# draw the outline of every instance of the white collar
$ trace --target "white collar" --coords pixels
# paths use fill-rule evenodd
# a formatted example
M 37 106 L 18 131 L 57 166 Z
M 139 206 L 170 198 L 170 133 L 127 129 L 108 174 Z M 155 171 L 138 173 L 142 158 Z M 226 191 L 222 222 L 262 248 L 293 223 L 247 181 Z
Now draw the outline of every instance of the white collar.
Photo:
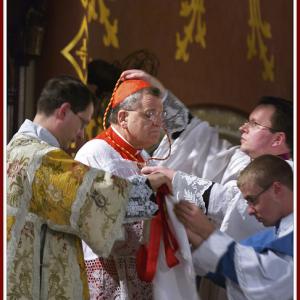
M 18 132 L 19 133 L 25 134 L 30 136 L 35 137 L 45 142 L 46 142 L 52 146 L 60 148 L 59 142 L 53 134 L 45 128 L 27 119 L 26 119 L 19 129 Z
M 287 216 L 281 219 L 279 227 L 277 231 L 277 236 L 280 237 L 285 235 L 292 231 L 294 227 L 294 214 L 292 213 Z

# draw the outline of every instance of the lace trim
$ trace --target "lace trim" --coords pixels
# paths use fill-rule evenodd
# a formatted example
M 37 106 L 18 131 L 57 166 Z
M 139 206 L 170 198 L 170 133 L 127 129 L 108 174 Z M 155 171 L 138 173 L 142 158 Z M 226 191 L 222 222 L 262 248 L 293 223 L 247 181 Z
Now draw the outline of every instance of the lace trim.
M 177 200 L 179 201 L 183 199 L 191 202 L 195 204 L 199 207 L 206 213 L 205 203 L 203 199 L 203 194 L 213 183 L 212 181 L 201 178 L 178 171 L 175 175 L 173 180 L 174 194 Z
M 168 90 L 168 94 L 163 104 L 164 108 L 164 110 L 166 113 L 166 117 L 164 122 L 167 130 L 170 134 L 180 131 L 184 130 L 188 123 L 188 117 L 189 111 L 185 105 L 174 95 L 169 91 Z
M 127 292 L 121 288 L 119 284 L 122 279 L 120 278 L 117 270 L 120 266 L 120 261 L 115 261 L 111 259 L 105 259 L 99 258 L 92 260 L 85 261 L 87 273 L 90 295 L 90 300 L 109 300 L 113 299 L 120 300 L 140 299 L 147 300 L 153 300 L 152 289 L 152 284 L 146 283 L 139 280 L 137 276 L 135 264 L 135 257 L 127 257 L 122 259 L 122 264 L 126 267 L 124 275 L 128 284 Z
M 147 177 L 139 176 L 132 176 L 128 178 L 132 184 L 131 190 L 129 194 L 129 201 L 126 212 L 126 222 L 131 222 L 142 219 L 146 219 L 152 217 L 155 212 L 157 211 L 158 207 L 155 203 L 150 200 L 150 198 L 153 192 L 145 183 Z

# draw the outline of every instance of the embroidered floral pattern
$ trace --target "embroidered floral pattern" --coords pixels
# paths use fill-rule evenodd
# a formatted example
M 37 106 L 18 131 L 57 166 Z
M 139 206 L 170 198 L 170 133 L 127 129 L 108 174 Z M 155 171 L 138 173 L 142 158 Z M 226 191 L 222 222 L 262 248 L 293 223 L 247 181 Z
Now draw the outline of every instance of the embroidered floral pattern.
M 89 299 L 87 283 L 80 240 L 82 236 L 99 253 L 109 253 L 116 238 L 120 236 L 120 228 L 125 214 L 129 185 L 125 179 L 114 178 L 109 174 L 102 171 L 97 171 L 77 162 L 61 150 L 56 150 L 40 140 L 17 134 L 8 146 L 7 179 L 8 190 L 7 221 L 8 226 L 7 259 L 7 299 L 72 299 L 76 300 Z M 26 187 L 22 194 L 15 186 Z M 97 201 L 97 205 L 93 198 L 97 194 L 101 196 Z M 41 268 L 41 252 L 43 260 Z M 107 201 L 114 198 L 116 201 Z M 15 195 L 15 201 L 12 200 Z
M 16 259 L 14 265 L 13 271 L 8 275 L 8 279 L 10 283 L 11 287 L 8 292 L 7 295 L 9 299 L 32 299 L 31 293 L 32 277 L 32 267 L 33 251 L 34 231 L 33 224 L 28 222 L 27 222 L 23 228 L 21 232 L 21 237 L 18 244 L 16 252 Z
M 173 181 L 173 186 L 175 190 L 174 193 L 178 201 L 183 199 L 194 203 L 204 211 L 206 211 L 204 202 L 202 197 L 205 191 L 211 186 L 212 182 L 208 180 L 191 175 L 178 171 L 175 175 Z
M 66 221 L 69 221 L 71 212 L 68 208 L 72 202 L 76 195 L 76 192 L 83 179 L 84 175 L 89 168 L 81 164 L 74 162 L 67 154 L 60 150 L 56 150 L 50 152 L 44 156 L 40 168 L 36 171 L 33 187 L 33 194 L 35 201 L 31 203 L 30 210 L 33 212 L 43 212 L 43 216 L 45 219 L 49 219 L 58 224 L 66 224 Z M 60 214 L 56 214 L 58 210 L 64 212 Z M 47 205 L 47 210 L 43 210 L 45 205 Z
M 18 199 L 20 199 L 20 197 L 24 192 L 24 187 L 23 183 L 26 176 L 26 170 L 29 162 L 29 158 L 24 156 L 21 156 L 21 158 L 10 161 L 8 161 L 7 166 L 7 175 L 10 179 L 8 187 L 8 189 L 10 192 L 8 195 L 8 203 L 13 206 L 17 206 L 18 204 Z

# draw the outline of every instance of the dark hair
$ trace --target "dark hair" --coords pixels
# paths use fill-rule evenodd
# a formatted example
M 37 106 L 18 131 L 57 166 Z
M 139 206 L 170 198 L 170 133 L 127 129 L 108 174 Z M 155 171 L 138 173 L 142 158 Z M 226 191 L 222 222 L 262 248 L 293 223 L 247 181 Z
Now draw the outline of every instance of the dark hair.
M 70 76 L 64 75 L 60 75 L 62 76 L 55 77 L 47 81 L 44 87 L 38 100 L 37 107 L 38 113 L 43 113 L 48 116 L 50 115 L 65 102 L 70 103 L 72 111 L 75 113 L 85 110 L 87 106 L 91 103 L 95 103 L 95 97 L 87 87 L 87 86 L 77 79 Z
M 99 59 L 91 61 L 88 65 L 88 83 L 96 85 L 97 87 L 96 93 L 98 97 L 102 97 L 103 93 L 107 92 L 111 94 L 113 90 L 115 85 L 121 74 L 121 70 L 119 68 L 112 64 L 100 59 Z
M 272 132 L 284 132 L 286 136 L 286 142 L 291 152 L 293 152 L 293 102 L 279 97 L 263 96 L 260 100 L 256 106 L 263 105 L 272 105 L 275 109 L 275 111 L 271 118 L 272 129 L 269 130 Z
M 293 172 L 291 166 L 286 161 L 281 158 L 277 156 L 266 154 L 267 155 L 262 155 L 256 158 L 243 170 L 241 172 L 238 178 L 237 183 L 238 187 L 240 187 L 251 180 L 260 187 L 264 189 L 268 188 L 272 183 L 276 181 L 281 183 L 286 186 L 293 191 Z

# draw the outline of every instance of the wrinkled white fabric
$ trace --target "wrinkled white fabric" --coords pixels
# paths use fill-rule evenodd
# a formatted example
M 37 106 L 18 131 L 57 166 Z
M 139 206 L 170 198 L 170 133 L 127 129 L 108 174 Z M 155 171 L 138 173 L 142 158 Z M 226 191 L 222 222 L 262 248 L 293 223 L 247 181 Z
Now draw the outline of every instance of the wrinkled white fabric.
M 180 263 L 176 266 L 170 269 L 166 264 L 163 243 L 161 242 L 157 271 L 153 281 L 154 295 L 154 299 L 159 300 L 183 300 L 187 299 L 192 300 L 198 300 L 200 299 L 196 289 L 194 268 L 192 260 L 191 251 L 190 247 L 184 227 L 178 220 L 173 211 L 174 203 L 178 202 L 175 197 L 166 196 L 166 199 L 168 214 L 171 220 L 172 228 L 175 233 L 176 238 L 179 245 L 179 249 L 176 255 Z
M 226 289 L 228 298 L 234 300 L 253 300 L 251 299 L 263 300 L 267 299 L 274 300 L 288 300 L 293 298 L 293 257 L 275 252 L 271 250 L 261 253 L 256 252 L 252 247 L 248 247 L 235 242 L 232 238 L 227 235 L 217 230 L 193 252 L 193 259 L 196 271 L 200 275 L 204 275 L 209 272 L 215 272 L 220 260 L 228 250 L 230 244 L 235 243 L 234 248 L 234 265 L 239 285 L 227 278 L 226 281 Z M 293 214 L 291 214 L 281 220 L 279 228 L 276 233 L 277 238 L 282 237 L 293 231 Z
M 177 172 L 173 180 L 174 194 L 183 196 L 182 191 L 185 191 L 184 196 L 188 196 L 189 201 L 192 197 L 197 205 L 202 208 L 204 207 L 202 196 L 212 183 L 215 183 L 210 192 L 208 208 L 207 214 L 222 231 L 227 233 L 235 239 L 239 240 L 265 228 L 252 216 L 248 216 L 247 211 L 247 205 L 236 185 L 236 180 L 239 174 L 250 162 L 250 157 L 241 151 L 238 146 L 233 147 L 228 141 L 219 138 L 218 130 L 194 116 L 189 124 L 186 117 L 188 110 L 176 97 L 169 92 L 167 99 L 164 104 L 164 109 L 167 113 L 171 110 L 173 118 L 166 122 L 168 131 L 174 132 L 174 127 L 183 132 L 172 142 L 172 152 L 170 157 L 166 160 L 158 163 L 181 172 Z M 155 153 L 155 156 L 164 157 L 168 152 L 168 142 L 165 136 Z M 181 121 L 180 126 L 176 123 L 172 123 L 175 113 L 176 108 L 178 108 L 177 115 Z

